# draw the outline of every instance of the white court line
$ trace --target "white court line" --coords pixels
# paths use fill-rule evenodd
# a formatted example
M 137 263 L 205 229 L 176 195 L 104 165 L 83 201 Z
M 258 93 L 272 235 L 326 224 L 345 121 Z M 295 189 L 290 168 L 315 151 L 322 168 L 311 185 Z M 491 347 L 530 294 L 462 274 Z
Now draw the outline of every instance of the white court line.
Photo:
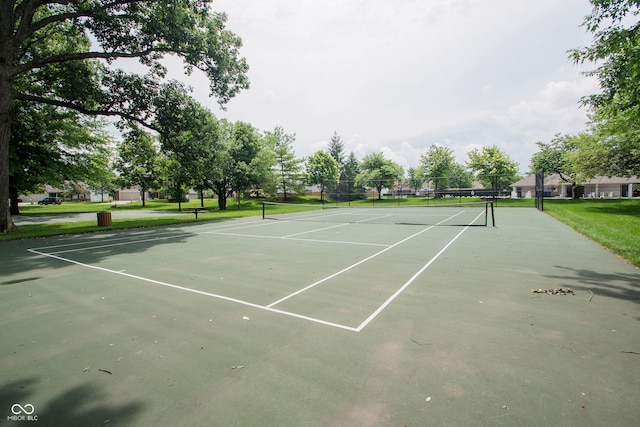
M 435 226 L 431 226 L 424 229 L 419 232 L 412 235 L 364 259 L 333 274 L 311 284 L 306 287 L 288 295 L 266 306 L 270 308 L 278 304 L 302 293 L 326 281 L 331 279 L 356 267 L 403 243 L 408 240 L 421 234 L 429 230 Z
M 391 217 L 394 215 L 390 214 L 387 214 L 389 215 L 381 215 L 377 216 L 367 219 L 356 221 L 358 223 L 362 223 L 379 219 Z
M 304 292 L 315 287 L 320 284 L 354 268 L 403 243 L 433 228 L 439 224 L 455 217 L 461 213 L 458 213 L 440 222 L 439 223 L 428 227 L 396 243 L 391 245 L 380 251 L 360 261 L 337 272 L 331 275 L 317 281 L 270 304 L 266 307 L 272 307 Z
M 146 239 L 131 240 L 123 242 L 98 245 L 87 247 L 80 247 L 73 249 L 69 249 L 58 251 L 52 251 L 47 253 L 52 254 L 58 254 L 98 249 L 117 246 L 128 245 L 153 241 L 173 239 L 175 238 L 186 237 L 189 235 L 187 234 L 180 234 L 176 235 L 161 237 L 154 237 Z
M 130 241 L 138 242 L 141 241 L 149 241 L 147 240 L 139 240 L 140 236 L 144 236 L 153 235 L 155 239 L 159 236 L 169 235 L 168 239 L 173 235 L 178 237 L 193 234 L 202 234 L 202 232 L 191 233 L 180 230 L 174 230 L 159 233 L 147 231 L 133 233 L 129 232 L 126 236 L 118 237 L 111 237 L 107 240 L 110 242 L 126 241 L 122 244 L 126 244 Z M 76 247 L 96 243 L 93 241 L 82 240 L 83 241 L 33 248 L 31 249 L 40 250 L 67 247 Z M 217 229 L 227 227 L 230 229 L 238 228 L 236 224 L 223 223 L 225 224 L 217 224 L 214 226 L 209 225 L 207 226 L 200 226 L 200 228 L 211 229 Z M 244 228 L 254 227 L 257 225 L 248 225 Z M 115 230 L 118 232 L 122 232 L 122 230 Z M 259 224 L 263 226 L 268 224 Z M 92 249 L 92 247 L 88 247 L 87 249 Z M 53 252 L 57 254 L 62 252 Z
M 221 295 L 206 292 L 169 283 L 155 280 L 123 272 L 83 263 L 59 256 L 41 252 L 33 249 L 28 249 L 29 252 L 39 255 L 48 257 L 83 267 L 97 270 L 159 285 L 184 291 L 215 298 L 236 303 L 263 310 L 281 314 L 341 329 L 356 332 L 356 328 L 307 316 L 272 308 L 249 302 Z
M 283 236 L 256 235 L 250 234 L 228 233 L 224 232 L 207 232 L 204 234 L 209 234 L 218 235 L 240 237 L 257 238 L 268 239 L 287 240 L 307 242 L 327 243 L 338 244 L 358 245 L 369 246 L 386 247 L 390 245 L 388 244 L 369 243 L 363 242 L 346 241 L 332 240 L 308 239 L 304 238 L 294 238 Z
M 77 247 L 83 245 L 93 244 L 96 242 L 92 240 L 90 241 L 84 240 L 82 241 L 55 245 L 33 248 L 31 249 L 39 250 L 43 250 L 47 249 L 68 247 L 73 246 Z M 138 233 L 134 235 L 129 235 L 124 237 L 114 238 L 109 238 L 108 241 L 113 242 L 125 240 L 129 241 L 133 240 L 136 241 L 140 241 L 134 239 L 138 239 L 140 235 L 149 235 L 149 232 L 144 233 Z M 176 231 L 171 231 L 169 232 L 157 233 L 153 234 L 154 238 L 158 236 L 179 233 Z M 180 233 L 180 235 L 184 236 L 184 233 Z M 99 240 L 104 240 L 103 238 Z
M 140 243 L 157 241 L 203 234 L 225 234 L 210 231 L 186 232 L 175 230 L 175 231 L 153 234 L 153 236 L 146 239 L 139 239 L 140 234 L 145 235 L 149 233 L 140 233 L 135 235 L 118 238 L 111 238 L 107 241 L 116 243 L 108 243 L 91 246 L 85 246 L 91 243 L 96 243 L 92 241 L 88 242 L 84 241 L 64 244 L 33 248 L 32 249 L 40 251 L 41 250 L 65 247 L 77 247 L 74 249 L 69 249 L 58 251 L 52 251 L 47 253 L 54 254 L 58 254 L 98 249 L 109 247 L 128 245 Z M 269 225 L 271 224 L 264 224 L 250 225 L 238 228 L 235 224 L 225 229 L 238 229 Z M 221 226 L 212 228 L 218 229 L 223 228 L 222 224 Z M 157 237 L 164 235 L 164 237 Z M 210 229 L 211 227 L 206 228 Z
M 339 210 L 346 209 L 355 209 L 353 210 L 347 210 L 339 212 L 335 212 L 330 208 L 319 210 L 315 210 L 311 211 L 308 215 L 297 213 L 290 213 L 284 214 L 280 217 L 271 216 L 266 219 L 269 219 L 291 221 L 307 220 L 321 218 L 319 219 L 343 215 L 349 215 L 355 213 L 366 211 L 365 209 L 355 208 L 342 208 Z M 323 211 L 327 210 L 327 212 Z
M 310 231 L 301 232 L 283 236 L 285 238 L 289 238 L 300 235 L 314 233 L 316 232 L 339 227 L 347 226 L 349 224 L 340 224 L 336 225 L 325 227 L 319 229 L 315 229 Z
M 390 297 L 363 322 L 355 329 L 359 332 L 367 326 L 372 321 L 398 296 L 418 277 L 443 253 L 467 230 L 471 227 L 467 226 L 461 231 L 450 241 L 416 273 L 406 282 Z M 473 220 L 476 220 L 485 213 L 482 213 Z

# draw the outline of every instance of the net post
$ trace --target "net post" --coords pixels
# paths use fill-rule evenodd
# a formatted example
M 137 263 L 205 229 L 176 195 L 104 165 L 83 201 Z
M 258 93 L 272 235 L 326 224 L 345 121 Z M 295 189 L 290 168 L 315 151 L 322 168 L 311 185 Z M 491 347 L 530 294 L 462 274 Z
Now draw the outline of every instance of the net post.
M 538 169 L 535 174 L 535 203 L 537 210 L 544 211 L 544 169 Z
M 263 200 L 262 205 L 262 218 L 264 221 L 265 217 L 265 203 Z
M 495 222 L 494 207 L 494 203 L 492 202 L 490 202 L 491 211 L 492 225 L 494 228 L 495 226 Z
M 485 203 L 485 219 L 484 226 L 487 226 L 488 224 L 488 210 L 489 202 Z

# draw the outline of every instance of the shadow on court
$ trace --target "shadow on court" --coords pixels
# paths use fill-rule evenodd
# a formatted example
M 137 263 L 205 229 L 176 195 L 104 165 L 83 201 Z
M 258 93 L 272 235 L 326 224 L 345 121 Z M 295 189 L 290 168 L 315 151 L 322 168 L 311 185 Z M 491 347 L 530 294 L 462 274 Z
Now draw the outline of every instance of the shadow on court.
M 594 297 L 598 295 L 621 299 L 638 303 L 640 304 L 640 282 L 638 282 L 638 276 L 619 272 L 599 272 L 594 270 L 573 268 L 561 266 L 556 266 L 558 270 L 566 271 L 567 275 L 550 275 L 545 277 L 566 283 L 566 286 L 578 290 L 590 291 L 593 292 Z
M 82 252 L 81 262 L 89 264 L 95 264 L 116 254 L 123 255 L 141 254 L 157 246 L 170 245 L 177 248 L 188 238 L 193 235 L 187 225 L 182 227 L 156 228 L 145 230 L 130 230 L 56 237 L 41 239 L 29 239 L 17 241 L 0 242 L 0 258 L 3 264 L 0 279 L 0 286 L 16 284 L 44 278 L 48 275 L 47 270 L 58 269 L 70 265 L 55 258 L 40 255 L 29 251 L 31 249 L 47 254 L 63 257 L 67 254 L 72 254 L 71 258 L 75 258 L 75 253 Z
M 4 384 L 0 389 L 0 414 L 2 421 L 13 422 L 17 425 L 34 422 L 38 425 L 59 426 L 133 425 L 137 414 L 143 410 L 144 406 L 140 401 L 134 401 L 124 405 L 111 405 L 104 402 L 108 394 L 101 392 L 94 384 L 77 385 L 56 395 L 48 397 L 46 402 L 32 400 L 38 387 L 46 387 L 38 377 L 28 377 Z

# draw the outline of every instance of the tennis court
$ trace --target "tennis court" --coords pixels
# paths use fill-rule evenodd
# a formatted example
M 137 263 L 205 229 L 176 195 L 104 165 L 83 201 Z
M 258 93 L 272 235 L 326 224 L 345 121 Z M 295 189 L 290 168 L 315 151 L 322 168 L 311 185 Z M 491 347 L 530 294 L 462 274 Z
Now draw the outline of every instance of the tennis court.
M 30 411 L 48 425 L 521 425 L 637 425 L 640 420 L 635 401 L 640 388 L 639 271 L 535 209 L 496 209 L 484 204 L 446 209 L 302 209 L 256 218 L 3 243 L 0 249 L 4 264 L 0 289 L 2 317 L 0 414 L 6 424 Z M 558 295 L 531 293 L 535 289 L 571 289 L 574 294 Z

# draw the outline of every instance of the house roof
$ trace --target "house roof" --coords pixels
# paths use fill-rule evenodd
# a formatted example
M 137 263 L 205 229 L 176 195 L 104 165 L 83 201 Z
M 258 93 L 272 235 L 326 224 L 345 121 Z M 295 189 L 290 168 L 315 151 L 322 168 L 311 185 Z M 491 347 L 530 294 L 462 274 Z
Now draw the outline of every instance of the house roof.
M 581 185 L 590 184 L 618 184 L 623 185 L 640 183 L 640 179 L 636 176 L 628 177 L 612 177 L 600 176 L 592 178 L 580 183 Z M 544 184 L 547 186 L 554 186 L 566 183 L 566 181 L 563 181 L 558 174 L 550 174 L 544 176 Z M 513 187 L 535 187 L 535 175 L 530 175 L 510 185 Z

